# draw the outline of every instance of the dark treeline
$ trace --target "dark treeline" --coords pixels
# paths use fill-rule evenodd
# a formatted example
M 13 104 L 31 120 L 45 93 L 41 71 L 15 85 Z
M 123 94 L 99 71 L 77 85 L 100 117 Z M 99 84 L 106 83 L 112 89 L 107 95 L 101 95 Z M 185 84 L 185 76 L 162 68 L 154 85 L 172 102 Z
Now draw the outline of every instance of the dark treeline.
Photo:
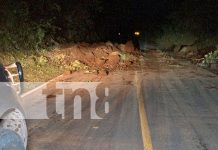
M 218 44 L 218 0 L 184 0 L 178 3 L 172 3 L 170 4 L 173 11 L 170 11 L 166 18 L 161 26 L 161 32 L 158 33 L 157 40 L 158 44 L 164 48 L 167 48 L 173 45 L 195 45 L 200 49 L 205 47 L 214 46 Z
M 87 41 L 91 42 L 99 39 L 96 28 L 96 23 L 95 21 L 101 12 L 102 8 L 101 3 L 97 0 L 32 0 L 1 0 L 0 5 L 0 41 L 1 49 L 34 49 L 47 48 L 48 46 L 52 46 L 58 43 L 73 42 Z
M 36 50 L 56 45 L 58 43 L 79 42 L 83 41 L 87 42 L 104 41 L 108 40 L 117 41 L 121 41 L 130 38 L 133 31 L 138 30 L 144 33 L 146 40 L 155 40 L 164 47 L 166 47 L 172 44 L 192 44 L 208 40 L 210 41 L 217 41 L 218 27 L 218 4 L 217 0 L 147 0 L 140 0 L 136 1 L 132 0 L 50 0 L 0 0 L 0 50 L 11 50 L 9 49 L 23 50 L 32 49 Z M 121 33 L 120 37 L 117 33 Z

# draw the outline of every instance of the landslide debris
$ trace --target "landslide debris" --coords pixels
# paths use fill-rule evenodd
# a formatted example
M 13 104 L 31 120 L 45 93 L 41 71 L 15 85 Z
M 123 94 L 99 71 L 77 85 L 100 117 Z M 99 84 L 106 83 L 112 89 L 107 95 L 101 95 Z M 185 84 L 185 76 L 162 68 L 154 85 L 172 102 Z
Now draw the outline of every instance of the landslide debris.
M 192 63 L 202 67 L 208 69 L 217 74 L 218 74 L 218 47 L 216 46 L 211 46 L 203 48 L 198 48 L 198 47 L 194 45 L 188 46 L 190 45 L 187 45 L 183 46 L 175 46 L 169 51 L 171 52 L 167 53 L 174 57 L 186 59 L 190 60 Z
M 65 46 L 62 47 L 58 49 L 56 49 L 52 51 L 47 54 L 48 59 L 57 64 L 58 65 L 62 65 L 65 67 L 66 71 L 70 72 L 80 70 L 84 70 L 87 72 L 92 72 L 87 70 L 96 70 L 96 72 L 101 73 L 104 69 L 107 75 L 109 71 L 111 71 L 120 68 L 120 69 L 129 67 L 131 65 L 137 62 L 138 53 L 137 49 L 133 45 L 132 41 L 129 41 L 125 44 L 114 44 L 110 42 L 102 43 L 95 43 L 91 44 L 87 43 L 82 43 Z

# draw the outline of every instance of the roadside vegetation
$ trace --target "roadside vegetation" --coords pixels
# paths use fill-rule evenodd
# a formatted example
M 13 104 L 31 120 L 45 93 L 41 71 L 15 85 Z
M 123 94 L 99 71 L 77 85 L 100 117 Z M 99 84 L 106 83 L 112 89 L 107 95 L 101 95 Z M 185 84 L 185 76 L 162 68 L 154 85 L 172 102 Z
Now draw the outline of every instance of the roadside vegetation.
M 119 18 L 129 17 L 121 14 L 127 14 L 120 9 L 112 11 L 108 5 L 111 4 L 105 1 L 95 0 L 91 0 L 80 1 L 74 0 L 70 1 L 66 0 L 61 1 L 57 0 L 37 0 L 39 1 L 31 0 L 0 0 L 0 63 L 5 64 L 10 64 L 18 61 L 22 63 L 24 69 L 26 81 L 46 81 L 55 77 L 61 74 L 66 70 L 74 71 L 79 70 L 87 70 L 88 67 L 93 67 L 92 62 L 98 61 L 99 65 L 105 65 L 104 68 L 109 65 L 112 66 L 117 65 L 118 53 L 109 54 L 115 51 L 119 51 L 124 48 L 117 49 L 117 48 L 104 54 L 99 60 L 95 60 L 96 54 L 92 56 L 92 50 L 90 48 L 81 46 L 82 44 L 77 44 L 84 42 L 87 46 L 93 46 L 88 43 L 95 43 L 98 41 L 104 41 L 110 39 L 115 35 L 117 35 L 118 29 L 110 28 L 107 26 L 116 22 L 110 15 L 116 16 L 115 12 L 120 14 Z M 67 57 L 70 53 L 65 51 L 65 48 L 59 48 L 63 46 L 69 45 L 71 46 L 78 45 L 84 48 L 80 53 L 72 52 L 71 58 Z M 128 4 L 121 6 L 123 10 L 127 10 Z M 104 46 L 105 42 L 102 48 L 108 50 L 108 46 Z M 106 16 L 110 24 L 105 22 L 105 18 Z M 96 48 L 102 46 L 102 44 L 97 44 Z M 93 58 L 88 62 L 85 59 L 90 60 L 89 55 Z M 124 62 L 129 61 L 126 57 Z M 108 10 L 103 12 L 103 9 L 107 9 Z M 73 57 L 78 54 L 77 58 Z M 112 45 L 112 49 L 116 47 Z M 73 48 L 77 52 L 77 48 Z M 107 12 L 113 12 L 108 14 Z M 106 63 L 109 59 L 110 61 Z
M 101 12 L 101 5 L 99 1 L 95 0 L 91 2 L 73 1 L 62 2 L 55 0 L 42 1 L 28 0 L 5 0 L 0 2 L 0 63 L 5 64 L 13 63 L 16 61 L 20 61 L 24 68 L 26 81 L 46 81 L 55 77 L 63 72 L 64 67 L 61 63 L 63 58 L 54 56 L 51 60 L 48 56 L 49 52 L 63 44 L 70 42 L 79 42 L 83 41 L 92 42 L 98 40 L 98 36 L 94 27 L 95 26 L 94 21 L 97 16 L 96 14 Z
M 144 6 L 148 12 L 141 16 L 133 13 L 136 8 L 146 12 L 143 8 L 134 7 L 135 1 L 112 1 L 114 2 L 95 0 L 83 0 L 79 1 L 73 0 L 69 1 L 65 0 L 60 1 L 56 0 L 0 0 L 0 63 L 7 64 L 13 63 L 18 60 L 23 64 L 26 78 L 27 81 L 46 81 L 64 72 L 66 68 L 71 71 L 89 67 L 91 63 L 79 58 L 70 60 L 66 60 L 67 53 L 64 52 L 56 53 L 55 49 L 59 49 L 62 45 L 77 45 L 74 43 L 80 43 L 84 42 L 90 46 L 96 45 L 96 42 L 104 41 L 103 48 L 108 50 L 108 45 L 104 45 L 106 40 L 116 41 L 125 43 L 130 36 L 133 29 L 134 23 L 137 28 L 144 19 L 145 34 L 148 35 L 147 39 L 156 43 L 160 49 L 167 51 L 173 51 L 183 57 L 194 59 L 200 59 L 204 63 L 208 63 L 209 58 L 216 57 L 216 53 L 218 41 L 218 22 L 217 18 L 218 14 L 218 7 L 215 0 L 206 1 L 198 0 L 192 1 L 186 0 L 176 3 L 172 0 L 166 3 L 161 2 L 164 7 L 168 7 L 167 12 L 161 14 L 161 10 L 156 13 L 153 21 L 146 21 L 146 16 L 149 12 L 148 5 Z M 134 55 L 130 54 L 128 49 L 123 51 L 125 44 L 117 45 L 115 44 L 111 47 L 116 48 L 111 52 L 119 52 L 120 61 L 125 65 L 131 63 L 129 60 L 137 61 Z M 98 60 L 99 65 L 105 64 L 108 59 L 103 56 Z M 86 46 L 85 51 L 79 49 L 84 53 L 94 58 Z M 119 6 L 119 9 L 113 6 Z M 131 51 L 133 49 L 130 43 Z M 107 57 L 110 55 L 108 51 Z M 82 56 L 84 54 L 78 53 Z M 130 21 L 132 24 L 130 27 Z
M 46 56 L 47 52 L 40 52 L 30 51 L 26 52 L 20 51 L 21 52 L 12 51 L 14 52 L 9 51 L 11 52 L 1 52 L 0 58 L 0 62 L 6 65 L 9 64 L 13 63 L 17 61 L 21 62 L 22 65 L 24 70 L 25 76 L 25 81 L 38 82 L 43 82 L 53 78 L 63 73 L 63 68 L 60 66 L 59 66 L 57 62 L 55 62 L 48 60 Z
M 218 50 L 216 50 L 216 51 L 208 53 L 209 54 L 206 54 L 202 62 L 202 65 L 207 67 L 214 64 L 218 63 Z
M 218 14 L 218 6 L 217 2 L 212 0 L 210 1 L 204 1 L 198 0 L 194 1 L 187 0 L 180 2 L 180 5 L 176 6 L 166 19 L 165 24 L 161 28 L 161 30 L 156 37 L 156 43 L 159 48 L 164 51 L 169 52 L 178 57 L 189 59 L 193 62 L 205 67 L 210 67 L 212 62 L 217 63 L 217 70 L 218 68 L 218 63 L 217 59 L 218 59 L 217 53 L 218 47 L 218 22 L 217 18 Z
M 157 44 L 163 49 L 169 49 L 173 47 L 174 46 L 180 46 L 184 45 L 191 46 L 196 46 L 197 49 L 201 49 L 212 46 L 216 46 L 218 43 L 218 22 L 217 18 L 218 12 L 217 5 L 216 1 L 210 0 L 212 1 L 207 1 L 195 0 L 197 1 L 184 0 L 181 4 L 176 7 L 174 7 L 174 11 L 170 13 L 164 26 L 162 26 L 161 30 L 162 30 L 157 38 Z

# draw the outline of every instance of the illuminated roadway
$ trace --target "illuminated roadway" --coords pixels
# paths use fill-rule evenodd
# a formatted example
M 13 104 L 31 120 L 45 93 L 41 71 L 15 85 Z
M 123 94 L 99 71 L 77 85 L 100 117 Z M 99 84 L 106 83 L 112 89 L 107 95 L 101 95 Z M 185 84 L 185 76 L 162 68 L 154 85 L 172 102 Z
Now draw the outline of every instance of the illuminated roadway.
M 48 120 L 28 120 L 29 130 L 28 150 L 141 150 L 145 149 L 164 150 L 216 150 L 218 146 L 218 77 L 207 71 L 192 65 L 185 61 L 175 60 L 175 62 L 170 64 L 157 52 L 151 52 L 146 54 L 144 62 L 135 69 L 133 68 L 126 71 L 118 71 L 111 73 L 107 76 L 98 80 L 109 86 L 109 96 L 96 104 L 97 108 L 97 114 L 103 118 L 102 120 L 90 120 L 90 109 L 88 97 L 84 96 L 83 99 L 82 120 L 77 120 L 70 118 L 62 119 L 55 115 L 55 110 L 49 109 L 54 115 Z M 109 102 L 109 114 L 104 113 L 105 101 Z M 71 113 L 73 108 L 72 105 L 66 105 L 66 114 Z M 65 103 L 70 103 L 73 98 L 69 96 Z M 34 94 L 25 97 L 24 101 L 30 99 Z M 51 102 L 53 97 L 50 96 Z

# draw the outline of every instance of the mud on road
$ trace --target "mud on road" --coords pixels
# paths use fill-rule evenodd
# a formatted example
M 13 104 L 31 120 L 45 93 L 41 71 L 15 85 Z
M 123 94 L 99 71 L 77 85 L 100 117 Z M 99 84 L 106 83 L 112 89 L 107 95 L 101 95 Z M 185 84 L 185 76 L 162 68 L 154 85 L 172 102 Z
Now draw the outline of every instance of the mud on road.
M 140 120 L 139 109 L 137 101 L 137 93 L 143 94 L 144 106 L 153 149 L 158 150 L 195 150 L 216 149 L 218 146 L 217 142 L 218 134 L 218 77 L 210 72 L 192 65 L 185 61 L 175 60 L 171 63 L 158 52 L 150 52 L 145 55 L 144 61 L 133 68 L 125 71 L 118 71 L 112 72 L 108 75 L 101 76 L 93 74 L 84 74 L 80 72 L 66 76 L 63 80 L 68 81 L 90 81 L 99 81 L 109 86 L 109 97 L 104 99 L 97 104 L 96 112 L 104 118 L 103 120 L 90 120 L 90 113 L 89 102 L 84 99 L 83 112 L 83 119 L 79 120 L 71 119 L 61 119 L 54 114 L 49 120 L 28 120 L 29 130 L 29 135 L 28 150 L 50 149 L 79 150 L 100 150 L 105 149 L 112 150 L 140 150 L 144 149 L 143 133 L 141 129 Z M 134 80 L 136 73 L 141 76 L 141 91 L 138 93 Z M 110 109 L 108 115 L 102 111 L 105 101 L 110 102 Z M 70 112 L 74 108 L 70 105 L 66 108 L 66 112 Z M 66 102 L 71 101 L 70 97 Z

